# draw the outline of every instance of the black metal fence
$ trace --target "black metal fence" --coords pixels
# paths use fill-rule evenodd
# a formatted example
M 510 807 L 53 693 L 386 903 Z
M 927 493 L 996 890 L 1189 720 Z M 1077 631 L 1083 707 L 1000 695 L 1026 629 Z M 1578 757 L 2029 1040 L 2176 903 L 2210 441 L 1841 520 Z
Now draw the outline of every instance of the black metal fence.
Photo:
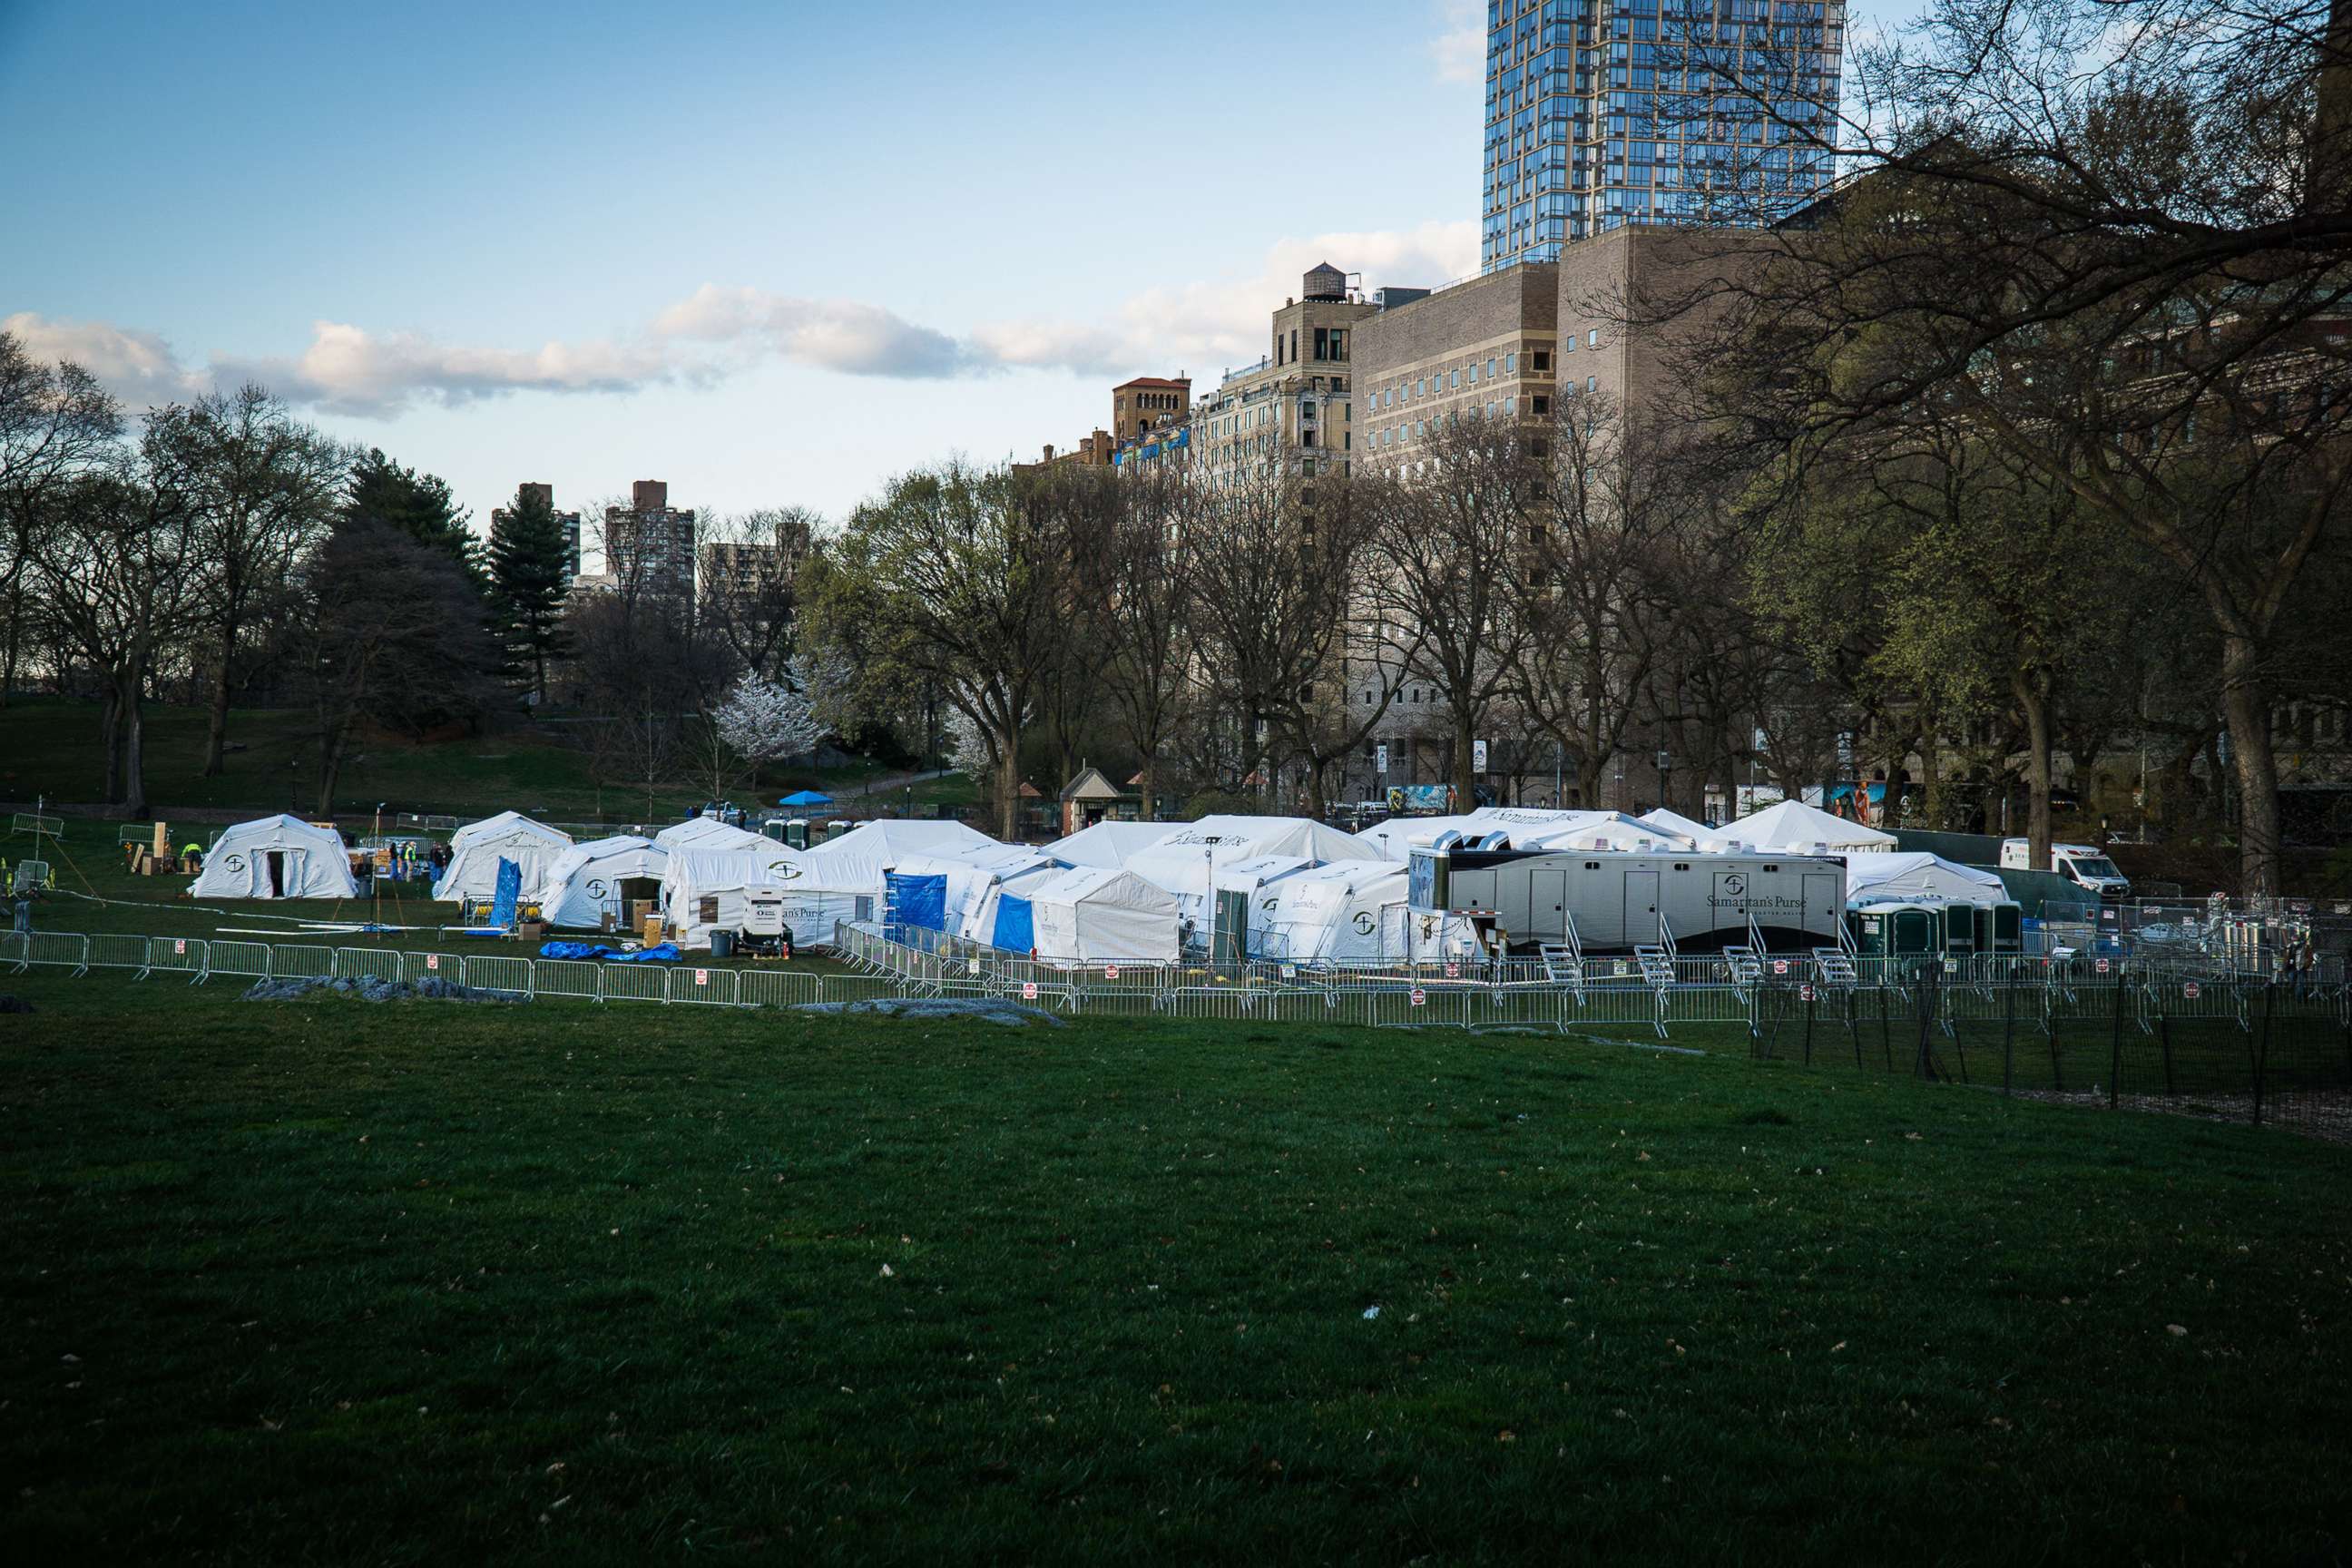
M 1938 965 L 1923 965 L 1908 973 L 1848 988 L 1771 984 L 1758 996 L 1750 1053 L 1758 1059 L 1914 1077 L 2108 1109 L 2159 1110 L 2225 1120 L 2283 1123 L 2334 1136 L 2352 1137 L 2352 992 L 2346 985 L 2157 975 L 2118 965 L 2111 975 L 2021 964 L 2008 978 L 1954 980 Z

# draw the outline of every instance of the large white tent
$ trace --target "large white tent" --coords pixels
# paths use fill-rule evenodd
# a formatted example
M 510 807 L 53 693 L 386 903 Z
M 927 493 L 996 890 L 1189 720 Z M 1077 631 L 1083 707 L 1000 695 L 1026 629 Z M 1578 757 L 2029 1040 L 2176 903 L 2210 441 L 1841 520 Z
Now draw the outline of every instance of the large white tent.
M 1514 839 L 1514 847 L 1560 851 L 1695 852 L 1696 840 L 1649 821 L 1616 813 L 1588 813 L 1579 820 L 1550 832 Z
M 1717 830 L 1662 806 L 1642 814 L 1637 820 L 1661 828 L 1696 843 L 1715 835 Z
M 1045 846 L 1044 852 L 1066 866 L 1123 867 L 1129 858 L 1185 825 L 1171 823 L 1103 820 Z
M 343 842 L 338 833 L 283 814 L 230 826 L 215 840 L 189 892 L 194 897 L 227 899 L 336 899 L 356 897 L 357 890 Z
M 803 877 L 814 879 L 809 885 L 835 891 L 859 894 L 878 901 L 884 893 L 887 874 L 909 857 L 956 858 L 973 853 L 1003 849 L 1005 846 L 956 821 L 877 820 L 807 851 L 801 860 Z
M 707 946 L 712 923 L 701 918 L 704 902 L 723 889 L 788 885 L 798 873 L 799 851 L 751 835 L 758 847 L 704 848 L 699 846 L 669 853 L 660 874 L 661 910 L 682 945 Z
M 1392 816 L 1353 836 L 1374 851 L 1375 858 L 1401 863 L 1408 859 L 1412 849 L 1431 847 L 1444 835 L 1454 832 L 1474 841 L 1487 833 L 1508 830 L 1505 824 L 1483 825 L 1475 813 L 1418 816 Z
M 1988 906 L 2008 900 L 2009 894 L 2000 877 L 1991 871 L 1956 863 L 1933 854 L 1922 852 L 1885 852 L 1855 857 L 1848 865 L 1846 882 L 1848 904 L 1893 899 L 1915 901 L 1937 900 Z
M 571 929 L 597 929 L 609 912 L 618 923 L 626 921 L 631 897 L 657 898 L 661 878 L 668 858 L 667 851 L 648 839 L 625 834 L 576 844 L 550 867 L 540 896 L 543 915 L 552 925 Z
M 1703 849 L 1790 854 L 1865 854 L 1892 850 L 1897 842 L 1893 836 L 1793 800 L 1785 800 L 1729 825 L 1702 842 Z
M 755 849 L 763 846 L 772 847 L 775 841 L 713 817 L 698 816 L 666 827 L 654 836 L 652 842 L 668 853 L 690 850 L 707 852 Z
M 1186 916 L 1205 927 L 1212 868 L 1275 856 L 1291 857 L 1313 864 L 1383 858 L 1379 850 L 1357 837 L 1305 817 L 1212 816 L 1177 828 L 1129 858 L 1125 868 L 1179 899 Z
M 1053 859 L 1041 859 L 1037 864 L 1022 869 L 1001 869 L 992 874 L 989 883 L 970 901 L 958 933 L 967 940 L 990 945 L 994 942 L 999 908 L 1004 898 L 1024 898 L 1031 889 L 1072 869 Z
M 992 891 L 1005 883 L 1063 869 L 1043 854 L 1013 846 L 998 846 L 966 857 L 908 856 L 898 862 L 889 873 L 902 891 L 898 913 L 900 921 L 918 929 L 962 937 Z
M 997 900 L 995 943 L 1020 951 L 1034 950 L 1042 960 L 1060 963 L 1174 963 L 1180 956 L 1180 912 L 1176 898 L 1131 872 L 1106 868 L 1078 868 L 1064 871 Z
M 526 899 L 538 897 L 551 866 L 573 844 L 569 835 L 509 810 L 459 828 L 449 842 L 453 857 L 431 891 L 435 900 L 452 900 L 466 897 L 488 898 L 496 894 L 499 864 L 502 859 L 515 862 L 520 874 L 520 890 Z

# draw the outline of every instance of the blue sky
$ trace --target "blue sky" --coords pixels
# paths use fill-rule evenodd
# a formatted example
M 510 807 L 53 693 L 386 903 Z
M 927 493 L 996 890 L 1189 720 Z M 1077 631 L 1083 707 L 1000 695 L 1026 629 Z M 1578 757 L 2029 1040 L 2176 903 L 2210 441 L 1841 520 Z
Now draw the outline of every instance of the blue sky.
M 1342 8 L 1213 0 L 1122 16 L 1097 5 L 509 5 L 78 4 L 0 0 L 0 129 L 14 239 L 0 253 L 0 318 L 40 350 L 91 363 L 136 405 L 248 375 L 286 393 L 324 426 L 447 478 L 481 524 L 520 479 L 551 479 L 567 507 L 619 493 L 636 477 L 669 479 L 674 503 L 725 510 L 803 503 L 837 517 L 892 472 L 958 452 L 986 460 L 1068 443 L 1108 418 L 1108 385 L 1132 374 L 1216 374 L 1259 353 L 1266 312 L 1321 258 L 1380 283 L 1435 283 L 1475 267 L 1482 3 L 1370 0 Z

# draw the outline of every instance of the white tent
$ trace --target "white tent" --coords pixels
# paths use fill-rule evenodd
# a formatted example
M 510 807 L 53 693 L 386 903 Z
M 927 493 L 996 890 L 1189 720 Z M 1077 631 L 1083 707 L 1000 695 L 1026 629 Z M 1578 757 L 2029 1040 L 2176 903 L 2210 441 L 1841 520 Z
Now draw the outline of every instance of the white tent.
M 1103 820 L 1046 846 L 1044 852 L 1064 865 L 1122 868 L 1129 858 L 1184 826 L 1171 823 Z
M 1315 865 L 1345 860 L 1379 860 L 1383 856 L 1360 837 L 1307 818 L 1213 815 L 1171 831 L 1129 858 L 1125 868 L 1180 899 L 1186 916 L 1205 927 L 1211 868 L 1271 856 L 1292 857 Z
M 1745 850 L 1768 853 L 1845 855 L 1882 852 L 1895 848 L 1895 837 L 1796 801 L 1785 800 L 1726 826 L 1702 842 L 1701 848 L 1724 851 Z
M 797 873 L 801 854 L 784 846 L 752 836 L 757 847 L 705 848 L 699 846 L 670 852 L 660 873 L 661 910 L 682 945 L 705 946 L 718 916 L 703 919 L 706 902 L 722 889 L 769 887 L 787 888 Z
M 913 921 L 922 930 L 935 930 L 958 937 L 964 936 L 992 891 L 1004 883 L 1063 869 L 1039 852 L 1013 846 L 992 846 L 990 849 L 961 857 L 908 856 L 893 867 L 890 874 L 902 879 L 930 879 L 939 883 L 934 898 L 917 900 L 925 906 L 924 917 Z M 900 919 L 912 918 L 904 904 L 900 906 Z
M 1476 813 L 1416 816 L 1394 816 L 1353 835 L 1358 840 L 1371 848 L 1378 859 L 1398 862 L 1407 861 L 1412 849 L 1431 847 L 1438 837 L 1451 831 L 1474 839 L 1487 832 L 1507 830 L 1505 824 L 1482 828 Z
M 2000 879 L 1992 871 L 1964 866 L 1925 852 L 1885 852 L 1858 857 L 1849 863 L 1846 879 L 1849 906 L 1866 900 L 1947 901 L 1986 906 L 2004 901 L 2010 897 Z
M 652 843 L 667 852 L 740 850 L 772 847 L 775 841 L 713 817 L 698 816 L 666 827 L 655 835 Z
M 903 859 L 912 857 L 953 858 L 971 853 L 1002 849 L 1006 847 L 957 822 L 883 820 L 866 823 L 836 838 L 809 850 L 802 858 L 803 876 L 814 879 L 809 885 L 840 892 L 863 895 L 878 901 L 884 894 L 887 874 Z
M 283 814 L 232 826 L 222 832 L 204 858 L 202 870 L 189 889 L 194 897 L 229 899 L 336 899 L 356 897 L 357 889 L 341 835 Z
M 1355 861 L 1300 869 L 1267 884 L 1252 905 L 1248 951 L 1252 957 L 1299 963 L 1353 963 L 1403 959 L 1409 951 L 1408 874 L 1404 867 L 1389 863 Z
M 502 859 L 515 862 L 520 873 L 520 891 L 524 898 L 538 897 L 550 867 L 572 845 L 569 835 L 509 810 L 458 829 L 450 841 L 452 858 L 431 891 L 435 900 L 452 900 L 466 897 L 489 898 L 495 895 L 499 863 Z
M 572 929 L 598 929 L 607 912 L 625 923 L 631 898 L 656 899 L 668 852 L 647 839 L 632 836 L 615 836 L 574 845 L 551 866 L 540 895 L 543 915 L 552 925 Z
M 1066 870 L 999 900 L 1000 926 L 1024 917 L 1033 935 L 1030 944 L 1044 961 L 1060 963 L 1173 963 L 1178 961 L 1180 910 L 1175 898 L 1131 872 L 1105 868 L 1081 868 Z
M 994 942 L 1000 905 L 1005 898 L 1025 898 L 1031 890 L 1071 869 L 1050 858 L 1041 858 L 1037 864 L 1022 869 L 993 872 L 988 884 L 974 896 L 967 908 L 959 932 L 964 939 L 986 944 Z
M 1662 806 L 1641 815 L 1637 820 L 1664 829 L 1670 834 L 1677 835 L 1695 843 L 1715 835 L 1717 830 Z
M 1695 852 L 1696 842 L 1661 826 L 1618 813 L 1591 813 L 1554 832 L 1514 840 L 1515 847 L 1561 851 Z

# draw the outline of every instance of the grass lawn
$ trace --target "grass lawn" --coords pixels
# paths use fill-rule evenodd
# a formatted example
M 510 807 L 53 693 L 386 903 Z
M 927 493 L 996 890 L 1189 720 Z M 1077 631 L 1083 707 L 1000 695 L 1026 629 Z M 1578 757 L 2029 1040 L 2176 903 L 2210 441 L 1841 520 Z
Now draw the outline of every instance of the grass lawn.
M 545 724 L 426 745 L 376 735 L 357 742 L 340 782 L 337 812 L 364 817 L 384 800 L 392 812 L 473 816 L 510 809 L 562 820 L 635 820 L 646 816 L 646 791 L 611 784 L 598 791 L 585 751 L 569 741 L 578 726 L 558 719 Z M 299 710 L 233 710 L 228 739 L 244 749 L 226 753 L 221 776 L 199 776 L 209 715 L 198 708 L 152 706 L 145 718 L 148 794 L 160 808 L 234 808 L 314 815 L 318 752 L 310 716 Z M 0 798 L 86 803 L 101 799 L 102 748 L 96 704 L 18 697 L 0 716 Z M 828 769 L 774 767 L 733 794 L 739 804 L 767 803 L 806 787 L 852 799 L 866 780 L 894 771 L 863 766 Z M 654 792 L 655 817 L 666 820 L 705 800 L 709 783 L 681 777 Z M 971 804 L 971 787 L 960 774 L 914 786 L 915 803 Z
M 8 1320 L 0 1530 L 26 1559 L 625 1560 L 698 1550 L 857 1560 L 1562 1560 L 1585 1548 L 1647 1561 L 2332 1561 L 2347 1531 L 2351 1152 L 2256 1129 L 2065 1110 L 1961 1090 L 1751 1065 L 1732 1035 L 1705 1057 L 1520 1037 L 1094 1022 L 1051 1032 L 655 1009 L 240 1003 L 232 989 L 37 975 L 0 981 L 41 1010 L 0 1021 L 0 1267 Z

